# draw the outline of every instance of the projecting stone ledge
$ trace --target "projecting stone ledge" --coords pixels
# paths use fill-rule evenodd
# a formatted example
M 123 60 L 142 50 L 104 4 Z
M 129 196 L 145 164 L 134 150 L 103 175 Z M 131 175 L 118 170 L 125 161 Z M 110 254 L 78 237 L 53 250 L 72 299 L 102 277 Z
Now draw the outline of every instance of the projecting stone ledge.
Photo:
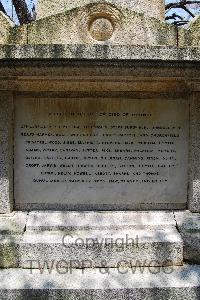
M 142 266 L 150 266 L 182 265 L 183 261 L 183 244 L 180 235 L 176 229 L 174 217 L 172 212 L 87 212 L 83 213 L 63 212 L 32 212 L 27 215 L 18 213 L 18 224 L 13 217 L 0 217 L 2 233 L 0 229 L 0 252 L 2 255 L 0 258 L 0 267 L 13 267 L 30 268 L 30 261 L 42 262 L 47 261 L 64 261 L 68 264 L 72 261 L 77 261 L 81 264 L 75 265 L 76 268 L 82 268 L 82 262 L 88 269 L 88 262 L 90 267 L 100 267 L 105 260 L 108 267 L 116 267 L 119 261 L 126 261 L 126 264 L 137 265 L 138 260 Z M 82 245 L 77 244 L 79 240 L 83 241 Z M 33 267 L 39 268 L 34 262 Z
M 175 212 L 175 217 L 177 224 L 178 231 L 179 231 L 182 237 L 184 245 L 184 259 L 187 261 L 191 261 L 189 262 L 200 264 L 200 214 L 191 213 L 190 211 L 184 211 L 180 212 Z
M 32 60 L 49 59 L 58 60 L 62 59 L 69 60 L 124 60 L 131 61 L 129 60 L 160 61 L 200 61 L 200 48 L 196 47 L 186 48 L 181 48 L 169 46 L 137 46 L 115 45 L 68 45 L 54 44 L 52 45 L 0 45 L 0 60 L 9 60 L 7 59 L 20 60 L 25 59 Z
M 126 229 L 134 229 L 138 228 L 143 229 L 162 229 L 175 227 L 176 223 L 174 217 L 173 212 L 169 211 L 146 211 L 142 212 L 136 211 L 120 211 L 88 212 L 74 212 L 52 211 L 33 211 L 29 213 L 26 225 L 27 230 L 36 232 L 41 231 L 49 231 L 67 230 L 67 231 L 71 230 L 75 232 L 78 230 L 84 230 L 97 229 L 101 230 L 110 229 L 115 230 L 120 228 L 120 231 Z
M 182 267 L 174 267 L 173 269 L 153 268 L 137 268 L 123 270 L 111 269 L 102 269 L 72 270 L 67 273 L 67 269 L 61 269 L 58 267 L 53 266 L 53 270 L 32 270 L 12 269 L 0 271 L 0 299 L 74 299 L 79 300 L 84 299 L 91 300 L 112 299 L 125 300 L 132 299 L 142 300 L 146 299 L 151 300 L 166 300 L 170 299 L 179 300 L 200 300 L 200 266 L 192 265 L 194 266 L 186 265 Z

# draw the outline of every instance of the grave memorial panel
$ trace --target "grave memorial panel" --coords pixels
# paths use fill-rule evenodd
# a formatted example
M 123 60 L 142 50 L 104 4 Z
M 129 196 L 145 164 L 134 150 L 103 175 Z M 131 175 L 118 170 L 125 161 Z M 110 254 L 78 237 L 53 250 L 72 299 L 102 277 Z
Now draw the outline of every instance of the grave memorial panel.
M 184 100 L 170 100 L 106 99 L 102 98 L 88 99 L 67 99 L 17 98 L 15 104 L 16 115 L 15 121 L 15 201 L 18 207 L 30 204 L 56 204 L 71 207 L 105 206 L 113 208 L 123 206 L 133 209 L 139 204 L 165 203 L 171 205 L 178 203 L 183 204 L 187 202 L 187 176 L 188 146 L 188 103 Z

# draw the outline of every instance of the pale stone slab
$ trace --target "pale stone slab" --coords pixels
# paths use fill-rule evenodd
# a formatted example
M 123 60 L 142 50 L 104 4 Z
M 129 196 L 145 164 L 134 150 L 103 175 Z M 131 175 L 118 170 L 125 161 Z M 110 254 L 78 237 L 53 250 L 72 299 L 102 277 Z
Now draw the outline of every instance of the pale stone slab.
M 0 295 L 2 299 L 30 299 L 30 297 L 42 298 L 60 299 L 81 300 L 85 299 L 90 300 L 116 299 L 121 300 L 136 299 L 141 300 L 145 299 L 152 300 L 164 300 L 173 299 L 178 300 L 183 299 L 198 300 L 200 289 L 200 267 L 196 265 L 186 265 L 182 267 L 174 267 L 173 271 L 169 274 L 161 269 L 150 269 L 146 268 L 142 274 L 139 268 L 134 273 L 130 271 L 126 274 L 120 274 L 116 269 L 110 269 L 110 272 L 102 274 L 99 269 L 87 270 L 83 273 L 83 270 L 73 270 L 72 274 L 61 274 L 54 270 L 50 275 L 47 270 L 42 274 L 36 269 L 31 275 L 30 270 L 17 269 L 3 270 L 0 271 Z
M 200 213 L 193 213 L 189 211 L 175 211 L 174 213 L 176 222 L 179 227 L 180 228 L 185 231 L 192 234 L 193 233 L 195 233 L 199 232 L 200 234 Z
M 13 104 L 12 93 L 0 92 L 0 214 L 11 213 L 13 206 Z
M 38 261 L 42 264 L 46 261 L 51 264 L 52 261 L 62 261 L 69 266 L 72 264 L 76 268 L 100 267 L 104 265 L 108 267 L 116 268 L 119 264 L 134 265 L 141 264 L 141 266 L 150 265 L 156 265 L 160 266 L 169 265 L 182 265 L 183 261 L 183 246 L 181 237 L 175 227 L 166 228 L 162 230 L 158 228 L 150 229 L 121 229 L 119 225 L 119 228 L 115 230 L 110 229 L 88 230 L 64 231 L 66 232 L 56 231 L 42 231 L 38 232 L 34 231 L 26 231 L 20 243 L 20 266 L 23 268 L 30 268 L 30 261 L 33 261 L 33 267 L 38 269 Z
M 78 229 L 115 229 L 136 228 L 164 228 L 170 226 L 174 226 L 175 228 L 176 223 L 172 212 L 52 212 L 43 212 L 38 211 L 34 212 L 30 212 L 28 218 L 26 226 L 27 230 L 45 231 L 46 230 L 72 230 L 76 231 Z
M 25 229 L 27 218 L 28 213 L 26 212 L 16 212 L 16 211 L 10 214 L 0 216 L 0 234 L 6 234 L 4 233 L 11 234 L 22 234 L 25 230 Z
M 158 61 L 166 62 L 167 60 L 172 61 L 195 62 L 197 63 L 200 59 L 200 49 L 197 47 L 187 47 L 179 48 L 168 46 L 159 46 L 137 45 L 130 46 L 124 45 L 109 45 L 105 44 L 95 45 L 66 45 L 62 44 L 56 45 L 0 45 L 0 59 L 15 59 L 13 60 L 28 59 L 32 60 L 39 59 L 77 59 L 81 60 L 88 59 L 104 60 L 107 59 L 112 61 L 121 59 L 122 60 L 132 61 L 133 60 L 145 60 Z
M 175 218 L 177 223 L 177 227 L 180 233 L 183 240 L 183 246 L 184 246 L 183 250 L 184 258 L 187 261 L 191 261 L 189 262 L 200 264 L 200 214 L 194 213 L 188 212 L 190 211 L 186 211 L 184 212 L 175 212 Z
M 190 104 L 190 147 L 191 151 L 190 152 L 190 156 L 189 189 L 189 200 L 188 202 L 189 210 L 193 212 L 200 212 L 200 151 L 199 153 L 200 142 L 200 93 L 197 92 L 192 94 Z
M 38 205 L 48 204 L 65 205 L 70 208 L 82 209 L 86 207 L 116 207 L 122 205 L 132 210 L 137 204 L 162 204 L 173 205 L 186 203 L 187 199 L 188 120 L 189 115 L 187 101 L 181 100 L 168 100 L 102 99 L 22 99 L 18 98 L 16 102 L 15 147 L 15 197 L 17 206 L 28 204 Z

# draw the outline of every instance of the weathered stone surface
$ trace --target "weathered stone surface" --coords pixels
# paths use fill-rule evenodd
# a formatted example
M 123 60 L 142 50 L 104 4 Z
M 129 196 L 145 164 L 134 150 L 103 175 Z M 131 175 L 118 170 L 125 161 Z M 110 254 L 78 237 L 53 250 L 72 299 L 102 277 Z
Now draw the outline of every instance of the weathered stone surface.
M 0 216 L 0 268 L 3 268 L 18 267 L 19 259 L 19 248 L 21 237 L 25 230 L 25 227 L 27 219 L 27 213 L 25 212 L 12 212 L 14 213 Z
M 14 25 L 15 24 L 11 21 L 9 17 L 7 17 L 4 13 L 0 11 L 0 30 L 1 28 L 0 33 L 0 44 L 6 44 L 8 43 L 9 35 L 11 29 Z
M 190 107 L 190 159 L 189 182 L 189 207 L 190 211 L 195 212 L 200 212 L 200 150 L 199 152 L 200 144 L 200 93 L 195 93 L 191 96 Z
M 13 203 L 13 197 L 12 193 L 13 187 L 13 129 L 13 104 L 12 95 L 8 93 L 4 93 L 0 92 L 0 108 L 1 106 L 0 113 L 0 214 L 8 213 L 12 211 Z
M 200 214 L 195 214 L 188 211 L 186 212 L 175 212 L 175 218 L 177 223 L 177 227 L 182 237 L 184 245 L 184 260 L 194 263 L 200 264 Z
M 178 228 L 184 231 L 192 234 L 195 233 L 199 233 L 200 231 L 200 214 L 198 213 L 193 213 L 189 211 L 176 211 L 174 212 L 175 218 L 175 220 L 177 224 Z
M 25 24 L 20 26 L 15 25 L 12 29 L 11 31 L 10 29 L 9 35 L 7 40 L 7 44 L 17 44 L 19 45 L 28 44 L 28 26 L 29 25 Z
M 200 47 L 200 16 L 197 16 L 193 21 L 189 23 L 189 25 L 187 29 L 179 29 L 179 46 L 182 47 L 192 46 L 193 47 Z
M 163 62 L 168 60 L 171 61 L 183 61 L 196 62 L 200 60 L 200 49 L 196 47 L 197 48 L 182 48 L 163 46 L 137 46 L 115 45 L 63 45 L 0 45 L 0 59 L 12 59 L 16 60 L 25 59 L 66 59 L 73 60 L 71 59 L 88 60 L 86 59 L 95 60 L 119 60 L 121 59 L 129 61 L 134 60 L 148 60 L 155 61 L 160 60 Z
M 33 264 L 33 268 L 38 268 L 38 260 L 41 264 L 46 261 L 50 263 L 54 260 L 59 261 L 63 260 L 67 264 L 72 263 L 74 267 L 81 268 L 84 264 L 84 267 L 100 267 L 103 261 L 110 267 L 116 267 L 124 261 L 126 265 L 137 265 L 138 263 L 142 265 L 163 265 L 167 264 L 172 265 L 178 265 L 182 264 L 183 246 L 181 237 L 175 227 L 176 223 L 172 212 L 68 212 L 31 212 L 28 216 L 26 227 L 26 231 L 23 236 L 20 245 L 20 266 L 26 268 L 30 268 L 30 260 L 36 260 Z
M 162 0 L 142 0 L 138 1 L 134 0 L 130 1 L 130 0 L 107 0 L 103 3 L 107 3 L 119 8 L 126 8 L 130 10 L 145 14 L 145 15 L 160 19 L 164 21 L 164 16 L 165 12 L 164 1 Z M 49 16 L 53 14 L 57 14 L 61 12 L 66 11 L 73 9 L 77 7 L 81 7 L 91 3 L 102 3 L 101 0 L 72 0 L 74 1 L 68 0 L 59 0 L 55 1 L 51 0 L 38 0 L 37 7 L 37 19 L 43 18 Z
M 148 228 L 150 229 L 155 227 L 159 229 L 167 227 L 174 227 L 176 224 L 173 213 L 169 211 L 161 212 L 151 212 L 153 211 L 145 212 L 102 212 L 44 212 L 36 211 L 29 213 L 26 226 L 27 230 L 39 231 L 64 230 L 70 230 L 74 231 L 82 229 L 84 230 L 91 229 L 116 229 L 120 227 L 120 229 L 129 229 L 138 227 L 142 229 Z
M 112 45 L 116 44 L 120 45 L 165 45 L 176 46 L 177 42 L 177 35 L 176 28 L 173 26 L 160 21 L 154 18 L 147 18 L 142 14 L 140 14 L 124 9 L 119 10 L 115 7 L 104 4 L 95 5 L 91 4 L 82 8 L 78 8 L 34 22 L 27 27 L 28 33 L 28 44 L 103 44 L 101 43 Z M 97 30 L 95 34 L 93 29 L 94 23 L 102 19 L 109 25 L 109 34 L 106 35 L 106 27 L 95 29 Z M 103 33 L 104 38 L 100 37 Z M 102 33 L 98 32 L 99 29 Z
M 103 261 L 110 267 L 116 267 L 124 261 L 126 265 L 135 265 L 139 264 L 144 266 L 167 265 L 181 265 L 183 261 L 183 246 L 181 237 L 175 227 L 175 221 L 171 212 L 143 212 L 139 213 L 135 212 L 112 212 L 98 213 L 94 212 L 80 213 L 48 212 L 44 213 L 40 212 L 33 212 L 29 215 L 25 212 L 18 212 L 0 218 L 0 224 L 1 228 L 0 237 L 0 250 L 1 256 L 0 263 L 0 267 L 15 267 L 19 266 L 25 268 L 30 268 L 30 260 L 36 260 L 36 264 L 33 265 L 34 269 L 38 267 L 38 260 L 41 264 L 46 261 L 50 263 L 53 260 L 58 261 L 62 260 L 71 265 L 71 260 L 75 261 L 73 267 L 100 267 Z
M 38 20 L 28 25 L 18 26 L 14 26 L 12 22 L 1 13 L 2 23 L 6 23 L 0 37 L 0 43 L 7 44 L 67 44 L 71 45 L 76 44 L 84 44 L 135 45 L 166 45 L 184 47 L 199 47 L 199 31 L 200 17 L 196 17 L 194 21 L 190 22 L 188 28 L 181 29 L 177 29 L 173 26 L 163 22 L 155 18 L 157 10 L 151 0 L 149 2 L 151 9 L 149 9 L 148 3 L 145 2 L 145 6 L 139 2 L 135 3 L 132 0 L 129 6 L 122 4 L 120 0 L 118 5 L 112 5 L 112 0 L 102 3 L 98 0 L 94 1 L 87 0 L 83 3 L 75 2 L 62 3 L 54 1 L 46 4 L 46 0 L 44 0 L 38 5 L 42 7 L 41 11 L 44 11 L 43 3 L 47 11 L 54 12 L 54 14 L 47 14 L 47 18 Z M 149 13 L 152 9 L 153 14 L 141 14 L 141 8 L 137 11 L 137 5 L 145 7 Z M 101 24 L 102 28 L 94 26 L 94 24 Z M 162 1 L 162 6 L 164 11 L 164 1 Z M 135 9 L 130 9 L 132 4 Z M 156 0 L 156 5 L 159 5 Z M 55 14 L 56 11 L 60 14 Z
M 72 274 L 59 266 L 49 273 L 46 269 L 44 271 L 34 270 L 31 275 L 30 270 L 14 269 L 0 271 L 0 295 L 1 299 L 28 299 L 32 298 L 43 299 L 71 299 L 81 300 L 85 299 L 90 300 L 116 299 L 121 300 L 136 299 L 141 300 L 145 299 L 152 300 L 166 300 L 171 299 L 180 300 L 199 300 L 200 292 L 200 267 L 195 265 L 186 265 L 182 267 L 174 267 L 173 269 L 163 268 L 146 268 L 142 271 L 138 268 L 134 271 L 127 269 L 121 271 L 110 269 L 108 273 L 98 269 L 92 270 L 72 270 Z M 122 274 L 122 271 L 126 271 L 128 274 Z
M 20 251 L 18 250 L 20 249 L 19 247 L 21 236 L 22 235 L 3 234 L 0 233 L 0 268 L 17 268 L 19 265 L 19 255 Z
M 127 265 L 131 265 L 135 266 L 139 263 L 143 266 L 156 265 L 160 266 L 167 265 L 179 265 L 183 264 L 182 241 L 175 227 L 161 229 L 156 227 L 153 229 L 142 229 L 138 228 L 132 229 L 121 229 L 119 225 L 118 229 L 97 229 L 69 231 L 53 231 L 49 232 L 45 231 L 36 232 L 30 231 L 26 231 L 20 243 L 20 266 L 26 268 L 30 268 L 30 260 L 35 261 L 34 268 L 38 268 L 38 260 L 42 263 L 46 261 L 50 263 L 52 260 L 59 261 L 64 261 L 69 265 L 74 262 L 74 267 L 80 268 L 85 267 L 103 267 L 104 262 L 106 266 L 115 268 L 123 262 Z
M 1 215 L 0 218 L 0 234 L 21 234 L 24 232 L 27 219 L 27 212 L 16 212 L 16 211 L 10 214 Z

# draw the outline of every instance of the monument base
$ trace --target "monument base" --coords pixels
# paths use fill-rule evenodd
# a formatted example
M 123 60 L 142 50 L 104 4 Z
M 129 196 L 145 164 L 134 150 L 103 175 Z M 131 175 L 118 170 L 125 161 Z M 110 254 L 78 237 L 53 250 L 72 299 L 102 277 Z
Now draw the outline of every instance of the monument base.
M 16 269 L 0 270 L 0 295 L 1 299 L 51 299 L 84 299 L 91 300 L 110 299 L 136 299 L 140 300 L 145 299 L 151 300 L 166 299 L 183 299 L 198 300 L 200 291 L 199 285 L 200 271 L 200 267 L 195 265 L 185 265 L 182 267 L 175 267 L 173 274 L 165 274 L 161 273 L 155 274 L 151 274 L 148 269 L 144 269 L 144 275 L 138 268 L 134 274 L 120 274 L 114 269 L 111 270 L 109 274 L 102 275 L 98 270 L 94 269 L 86 270 L 83 274 L 82 270 L 73 270 L 73 274 L 61 275 L 54 272 L 51 274 L 41 274 L 37 269 L 30 275 L 30 270 Z
M 165 299 L 199 299 L 200 285 L 200 266 L 193 263 L 200 264 L 200 214 L 193 214 L 188 211 L 176 212 L 171 211 L 147 212 L 61 212 L 36 212 L 13 212 L 15 213 L 0 216 L 0 254 L 0 267 L 4 269 L 0 270 L 0 297 L 9 299 L 14 298 L 46 297 L 76 299 L 104 299 L 115 299 L 117 292 L 117 299 Z M 193 264 L 187 266 L 188 261 Z

